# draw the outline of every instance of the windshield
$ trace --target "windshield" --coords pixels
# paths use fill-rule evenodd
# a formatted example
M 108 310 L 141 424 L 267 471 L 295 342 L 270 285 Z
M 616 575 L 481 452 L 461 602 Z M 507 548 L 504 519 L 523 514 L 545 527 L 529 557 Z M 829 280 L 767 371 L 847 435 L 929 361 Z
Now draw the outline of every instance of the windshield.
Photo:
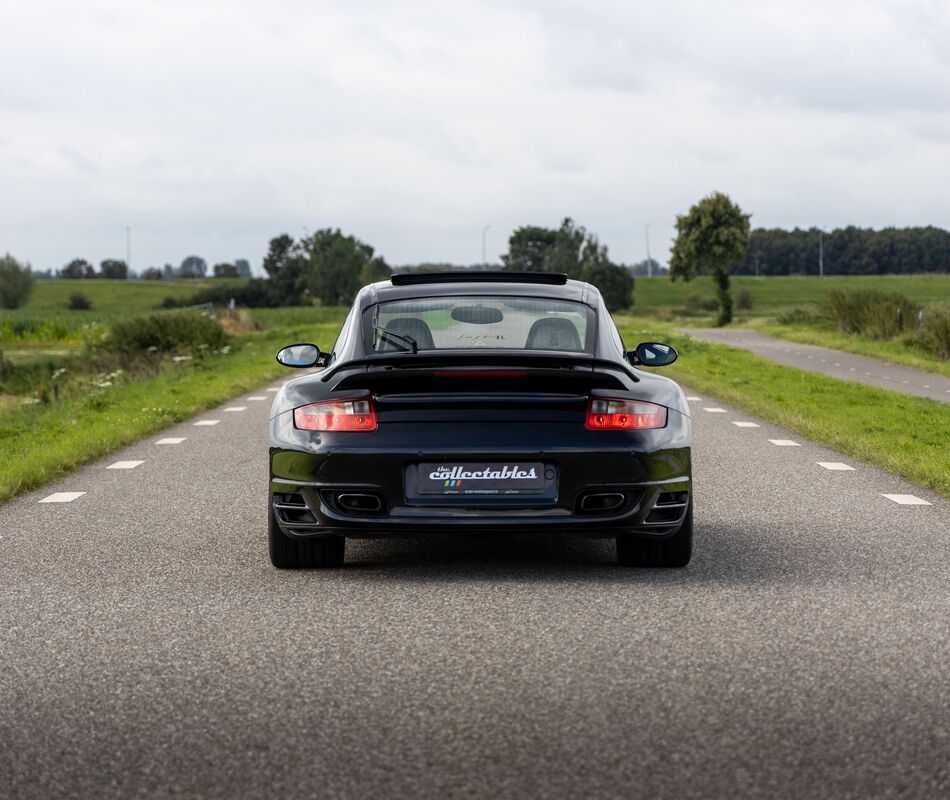
M 374 352 L 412 351 L 413 343 L 418 351 L 437 349 L 455 350 L 506 349 L 549 350 L 575 352 L 592 352 L 593 314 L 589 307 L 577 302 L 553 299 L 486 296 L 462 296 L 429 298 L 384 302 L 376 306 L 372 341 Z

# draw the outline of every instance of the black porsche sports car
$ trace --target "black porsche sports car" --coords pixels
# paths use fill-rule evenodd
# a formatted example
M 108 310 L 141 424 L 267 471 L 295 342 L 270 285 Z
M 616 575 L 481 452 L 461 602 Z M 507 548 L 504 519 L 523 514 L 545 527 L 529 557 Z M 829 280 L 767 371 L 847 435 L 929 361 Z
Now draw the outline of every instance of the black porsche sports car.
M 312 344 L 293 344 L 278 352 L 278 361 L 288 367 L 320 368 L 288 382 L 275 398 L 270 418 L 269 549 L 273 565 L 284 568 L 341 566 L 346 538 L 428 533 L 560 532 L 592 537 L 616 537 L 619 562 L 633 566 L 682 567 L 690 560 L 692 536 L 691 423 L 686 398 L 677 383 L 641 368 L 669 365 L 678 355 L 671 346 L 647 341 L 628 352 L 597 288 L 553 273 L 457 272 L 402 274 L 361 289 L 329 354 Z

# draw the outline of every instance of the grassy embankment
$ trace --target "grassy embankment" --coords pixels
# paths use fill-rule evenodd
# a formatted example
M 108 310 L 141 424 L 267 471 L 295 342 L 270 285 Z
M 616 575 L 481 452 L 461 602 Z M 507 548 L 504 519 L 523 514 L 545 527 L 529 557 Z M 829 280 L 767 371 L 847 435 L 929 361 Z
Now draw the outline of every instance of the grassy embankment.
M 618 316 L 618 323 L 628 347 L 645 340 L 667 341 L 680 351 L 680 359 L 672 366 L 658 371 L 698 391 L 795 431 L 805 437 L 850 456 L 879 466 L 916 483 L 950 497 L 950 411 L 946 404 L 782 366 L 745 351 L 692 339 L 676 332 L 674 326 L 649 320 Z
M 794 342 L 817 345 L 868 356 L 944 375 L 950 375 L 950 363 L 916 344 L 911 335 L 884 341 L 840 332 L 831 320 L 821 314 L 821 307 L 831 291 L 871 290 L 901 294 L 926 308 L 950 308 L 950 275 L 909 275 L 905 276 L 754 277 L 738 275 L 732 279 L 733 296 L 737 299 L 744 290 L 751 299 L 751 309 L 736 309 L 736 325 L 753 329 Z M 714 302 L 715 293 L 710 278 L 703 277 L 687 283 L 671 281 L 667 278 L 636 279 L 634 313 L 680 324 L 684 327 L 712 325 L 715 313 L 702 306 Z M 797 309 L 802 309 L 805 320 L 791 321 L 787 315 Z
M 141 375 L 120 373 L 101 376 L 82 374 L 74 377 L 70 392 L 41 401 L 32 396 L 0 396 L 0 436 L 0 501 L 55 479 L 88 462 L 184 419 L 213 407 L 277 377 L 292 374 L 274 361 L 274 352 L 287 343 L 304 340 L 314 341 L 324 348 L 331 347 L 343 318 L 344 309 L 310 309 L 272 310 L 261 314 L 270 324 L 270 329 L 234 334 L 228 353 L 198 354 L 184 360 L 165 359 L 157 368 L 159 374 Z M 76 372 L 86 356 L 74 356 L 64 361 L 67 371 Z

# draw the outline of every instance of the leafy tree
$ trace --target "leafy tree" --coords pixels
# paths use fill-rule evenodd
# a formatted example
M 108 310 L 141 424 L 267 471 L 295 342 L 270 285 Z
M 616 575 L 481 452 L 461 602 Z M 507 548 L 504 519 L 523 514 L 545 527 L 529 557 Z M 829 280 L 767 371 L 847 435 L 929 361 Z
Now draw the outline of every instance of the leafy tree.
M 107 279 L 115 279 L 124 280 L 128 279 L 128 268 L 125 262 L 121 260 L 109 259 L 101 261 L 100 268 L 100 277 Z
M 673 281 L 679 278 L 689 282 L 696 274 L 710 273 L 716 285 L 719 305 L 718 325 L 725 325 L 732 321 L 732 300 L 729 290 L 730 268 L 744 257 L 749 245 L 749 216 L 724 193 L 716 192 L 699 201 L 684 215 L 678 215 L 676 222 L 677 234 L 670 260 L 670 276 Z
M 239 277 L 246 278 L 252 278 L 252 273 L 250 263 L 245 259 L 237 259 L 234 263 Z
M 172 280 L 178 277 L 177 271 L 175 267 L 170 264 L 166 263 L 162 270 L 162 275 L 163 279 L 168 280 Z
M 33 287 L 34 279 L 29 265 L 22 265 L 8 253 L 0 259 L 0 308 L 13 309 L 20 307 L 28 299 Z
M 392 271 L 382 258 L 375 258 L 363 266 L 360 276 L 361 285 L 366 285 L 377 281 L 390 279 Z
M 633 297 L 634 280 L 627 269 L 605 259 L 587 267 L 582 278 L 588 282 L 594 285 L 600 290 L 609 311 L 614 312 L 628 308 L 632 305 Z
M 501 256 L 504 271 L 540 272 L 545 270 L 545 258 L 556 243 L 558 231 L 535 226 L 522 226 L 514 231 L 510 237 L 508 253 Z
M 316 232 L 302 241 L 301 245 L 307 257 L 308 286 L 312 294 L 318 297 L 324 305 L 348 305 L 362 285 L 362 277 L 364 269 L 381 272 L 386 265 L 382 259 L 374 256 L 374 248 L 351 236 L 344 236 L 340 230 L 327 228 Z
M 287 234 L 282 234 L 270 240 L 268 250 L 263 260 L 263 267 L 268 276 L 270 289 L 275 305 L 300 305 L 307 287 L 308 259 L 303 247 Z
M 164 277 L 161 269 L 157 267 L 149 267 L 143 272 L 141 276 L 143 280 L 160 280 Z
M 234 264 L 226 263 L 219 263 L 213 266 L 213 276 L 217 278 L 220 277 L 238 277 L 238 269 Z
M 199 256 L 191 255 L 183 259 L 179 268 L 179 277 L 204 277 L 207 272 L 207 262 Z
M 72 260 L 60 270 L 59 277 L 65 279 L 91 279 L 96 277 L 95 269 L 89 262 L 84 259 L 78 258 Z

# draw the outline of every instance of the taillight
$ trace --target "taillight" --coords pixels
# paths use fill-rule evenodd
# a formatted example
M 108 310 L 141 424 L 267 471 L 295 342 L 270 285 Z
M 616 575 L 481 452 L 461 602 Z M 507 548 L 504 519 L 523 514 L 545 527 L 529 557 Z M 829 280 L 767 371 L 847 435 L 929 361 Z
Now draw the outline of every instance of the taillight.
M 631 400 L 590 398 L 585 425 L 589 430 L 640 430 L 661 428 L 665 427 L 667 420 L 667 409 L 662 406 L 646 402 Z
M 377 423 L 374 409 L 371 399 L 361 399 L 359 400 L 333 401 L 321 402 L 294 409 L 294 422 L 297 429 L 316 431 L 376 431 Z

